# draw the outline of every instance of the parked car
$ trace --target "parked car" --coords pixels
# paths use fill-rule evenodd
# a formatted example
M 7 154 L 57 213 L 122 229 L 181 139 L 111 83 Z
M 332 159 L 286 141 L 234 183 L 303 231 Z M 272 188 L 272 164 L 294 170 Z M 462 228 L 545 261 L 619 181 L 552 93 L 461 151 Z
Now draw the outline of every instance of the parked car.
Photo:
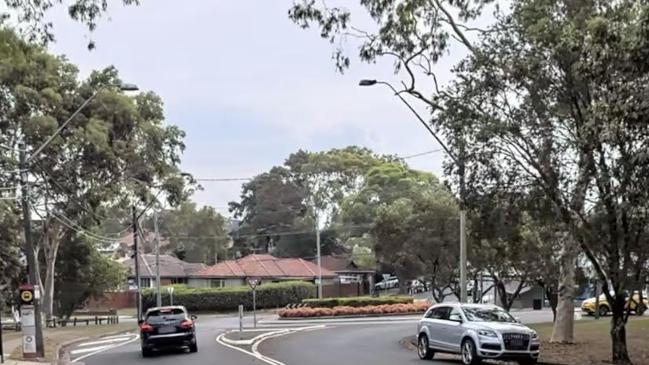
M 380 282 L 375 284 L 375 289 L 380 290 L 390 289 L 399 287 L 399 280 L 396 276 L 392 276 Z
M 625 308 L 626 308 L 638 315 L 643 315 L 649 306 L 649 301 L 647 298 L 647 293 L 643 293 L 643 300 L 641 304 L 640 299 L 639 292 L 635 291 L 632 298 L 627 295 Z M 581 310 L 589 315 L 595 315 L 597 305 L 595 297 L 582 301 Z M 600 316 L 605 316 L 611 312 L 611 306 L 608 302 L 606 296 L 602 294 L 599 299 L 599 305 L 598 310 Z
M 520 323 L 507 312 L 498 306 L 483 304 L 471 304 L 450 303 L 435 305 L 429 308 L 417 325 L 418 355 L 423 360 L 433 359 L 435 352 L 461 354 L 462 364 L 469 365 L 479 364 L 482 359 L 516 360 L 522 365 L 536 364 L 539 355 L 540 347 L 539 337 L 535 331 Z
M 188 347 L 190 352 L 198 352 L 195 330 L 195 326 L 194 322 L 197 317 L 193 315 L 189 316 L 185 307 L 181 306 L 168 306 L 151 308 L 145 313 L 145 319 L 140 321 L 139 325 L 140 329 L 141 348 L 143 357 L 148 357 L 155 351 L 162 348 L 177 347 Z

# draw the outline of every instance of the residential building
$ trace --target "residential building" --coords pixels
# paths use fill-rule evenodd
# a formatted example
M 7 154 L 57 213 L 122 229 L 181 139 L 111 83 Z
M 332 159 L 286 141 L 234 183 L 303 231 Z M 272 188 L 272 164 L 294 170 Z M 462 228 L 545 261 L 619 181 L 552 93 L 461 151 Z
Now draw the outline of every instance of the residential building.
M 329 287 L 323 290 L 325 296 L 333 296 L 337 297 L 346 296 L 355 296 L 370 295 L 374 284 L 374 280 L 375 270 L 366 268 L 359 267 L 349 256 L 337 256 L 327 255 L 321 257 L 321 266 L 325 269 L 333 272 L 338 275 L 335 285 Z M 317 265 L 317 259 L 312 259 L 311 262 Z
M 258 278 L 262 283 L 295 280 L 302 280 L 317 283 L 318 275 L 318 267 L 312 263 L 300 258 L 279 258 L 266 254 L 252 254 L 236 260 L 227 260 L 194 273 L 188 280 L 188 285 L 192 287 L 219 287 L 247 285 L 248 278 Z M 324 267 L 322 271 L 323 285 L 333 285 L 338 275 Z
M 201 263 L 188 263 L 170 255 L 160 255 L 160 269 L 161 285 L 180 284 L 187 284 L 190 277 L 196 273 L 206 268 L 206 265 Z M 140 280 L 142 288 L 150 288 L 155 287 L 156 273 L 156 256 L 153 254 L 140 254 L 139 261 Z M 135 290 L 135 270 L 134 259 L 127 259 L 122 263 L 129 271 L 129 287 Z

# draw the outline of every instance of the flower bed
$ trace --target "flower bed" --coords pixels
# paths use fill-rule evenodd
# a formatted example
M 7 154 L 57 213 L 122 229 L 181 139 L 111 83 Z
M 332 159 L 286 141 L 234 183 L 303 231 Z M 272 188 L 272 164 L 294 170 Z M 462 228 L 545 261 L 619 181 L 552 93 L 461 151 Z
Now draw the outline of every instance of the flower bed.
M 360 307 L 344 306 L 337 306 L 332 308 L 320 307 L 315 308 L 309 307 L 283 309 L 278 312 L 280 318 L 299 318 L 322 317 L 349 316 L 379 315 L 388 314 L 397 314 L 420 313 L 425 312 L 430 305 L 427 301 L 408 304 L 395 304 L 373 305 Z

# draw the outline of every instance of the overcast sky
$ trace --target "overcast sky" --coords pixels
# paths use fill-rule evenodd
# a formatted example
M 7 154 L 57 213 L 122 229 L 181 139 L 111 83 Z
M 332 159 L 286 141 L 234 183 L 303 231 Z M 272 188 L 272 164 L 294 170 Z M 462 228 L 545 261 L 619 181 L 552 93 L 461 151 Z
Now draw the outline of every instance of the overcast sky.
M 439 148 L 406 108 L 384 87 L 363 88 L 356 85 L 361 78 L 396 80 L 389 61 L 373 65 L 361 64 L 354 60 L 351 70 L 342 76 L 336 72 L 331 57 L 332 46 L 320 37 L 315 29 L 302 30 L 286 17 L 293 0 L 253 1 L 210 1 L 144 0 L 139 7 L 113 7 L 92 36 L 98 48 L 87 51 L 88 33 L 84 27 L 69 20 L 63 8 L 52 14 L 57 40 L 50 48 L 54 53 L 64 54 L 79 67 L 84 77 L 90 70 L 116 65 L 125 81 L 137 84 L 142 90 L 153 90 L 164 98 L 167 123 L 179 125 L 187 134 L 182 169 L 200 178 L 225 178 L 253 176 L 281 163 L 290 153 L 300 149 L 316 151 L 351 145 L 366 146 L 378 152 L 405 156 Z M 205 190 L 196 194 L 194 198 L 199 204 L 210 204 L 225 214 L 227 203 L 238 198 L 241 182 L 204 182 Z M 407 160 L 414 167 L 441 175 L 441 152 Z M 369 27 L 370 23 L 360 18 L 360 24 Z M 355 55 L 356 49 L 352 45 L 349 50 Z M 448 72 L 442 72 L 442 78 L 448 78 Z

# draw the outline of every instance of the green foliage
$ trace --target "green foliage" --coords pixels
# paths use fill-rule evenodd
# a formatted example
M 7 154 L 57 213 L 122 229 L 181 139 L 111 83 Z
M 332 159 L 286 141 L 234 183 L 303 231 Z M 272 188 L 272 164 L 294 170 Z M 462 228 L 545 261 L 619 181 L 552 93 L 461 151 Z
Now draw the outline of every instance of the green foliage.
M 344 148 L 320 152 L 299 151 L 290 155 L 284 164 L 258 176 L 243 186 L 240 202 L 230 202 L 230 210 L 243 220 L 235 244 L 244 255 L 253 249 L 274 250 L 280 256 L 313 256 L 315 252 L 315 217 L 319 217 L 319 226 L 322 230 L 323 254 L 334 252 L 339 249 L 335 230 L 331 229 L 331 222 L 337 214 L 345 197 L 355 191 L 366 172 L 383 161 L 394 161 L 395 157 L 378 155 L 367 149 L 352 146 Z
M 441 295 L 447 287 L 454 289 L 457 284 L 457 272 L 458 208 L 455 197 L 431 174 L 413 170 L 399 163 L 385 163 L 370 170 L 364 178 L 364 183 L 358 192 L 345 200 L 342 207 L 340 227 L 349 242 L 370 240 L 374 243 L 364 246 L 373 249 L 379 262 L 385 270 L 395 272 L 403 281 L 424 276 L 433 280 L 434 295 Z M 440 297 L 436 296 L 435 300 L 440 301 Z
M 169 241 L 165 249 L 188 262 L 198 262 L 213 265 L 216 258 L 225 256 L 226 248 L 229 238 L 226 231 L 224 218 L 213 207 L 205 206 L 198 209 L 195 202 L 183 202 L 177 209 L 162 211 L 158 219 L 159 232 L 162 240 Z M 153 231 L 153 219 L 150 215 L 144 224 L 148 230 Z
M 66 7 L 70 18 L 86 26 L 89 31 L 94 31 L 97 26 L 97 21 L 108 11 L 109 5 L 109 0 L 77 0 L 66 2 L 59 0 L 3 0 L 4 7 L 0 12 L 0 26 L 5 18 L 12 17 L 15 23 L 19 25 L 19 29 L 21 33 L 26 35 L 30 41 L 39 41 L 44 44 L 46 44 L 54 40 L 54 26 L 50 20 L 49 11 L 60 6 Z M 122 0 L 123 5 L 139 4 L 139 0 Z M 90 41 L 87 48 L 94 49 L 94 42 Z
M 371 305 L 396 304 L 408 304 L 413 303 L 414 298 L 409 296 L 384 296 L 380 297 L 345 297 L 335 298 L 313 299 L 305 299 L 301 302 L 310 307 L 321 307 L 332 308 L 338 306 L 342 306 L 361 307 Z
M 174 304 L 184 306 L 191 311 L 235 311 L 241 303 L 247 310 L 252 309 L 252 290 L 247 286 L 216 288 L 191 288 L 180 286 L 173 293 Z M 313 298 L 316 294 L 316 288 L 312 283 L 297 281 L 262 284 L 256 288 L 256 304 L 258 309 L 267 308 L 279 308 L 291 303 L 298 303 L 307 298 Z M 146 289 L 143 293 L 143 308 L 146 309 L 155 306 L 156 300 L 155 291 Z M 162 291 L 162 303 L 169 303 L 170 298 L 167 292 Z
M 76 310 L 82 308 L 88 299 L 101 297 L 107 291 L 118 289 L 126 280 L 126 272 L 122 265 L 100 254 L 92 243 L 78 239 L 72 239 L 62 244 L 59 259 L 56 264 L 57 272 L 54 299 L 54 309 L 57 316 L 67 318 Z
M 24 268 L 20 260 L 21 253 L 18 229 L 18 222 L 16 209 L 10 204 L 0 200 L 0 297 L 6 301 L 11 301 L 17 291 Z M 0 303 L 1 308 L 3 303 Z

